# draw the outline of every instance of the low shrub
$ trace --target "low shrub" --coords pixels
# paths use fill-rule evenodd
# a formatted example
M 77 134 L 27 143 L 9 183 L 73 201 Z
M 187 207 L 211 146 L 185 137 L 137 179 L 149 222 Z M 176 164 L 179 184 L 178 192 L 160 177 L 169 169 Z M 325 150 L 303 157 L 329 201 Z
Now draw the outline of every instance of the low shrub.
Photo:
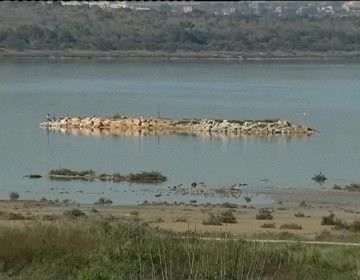
M 238 205 L 236 204 L 234 204 L 227 202 L 223 203 L 220 205 L 224 208 L 230 208 L 234 209 L 238 208 Z
M 208 219 L 203 221 L 203 225 L 222 225 L 221 220 L 219 215 L 216 215 L 212 213 L 209 213 L 209 215 Z
M 272 220 L 273 218 L 273 216 L 270 210 L 264 208 L 260 208 L 262 209 L 259 209 L 259 213 L 256 215 L 256 219 L 261 220 Z
M 112 200 L 108 199 L 107 199 L 104 197 L 100 197 L 97 202 L 93 203 L 96 204 L 112 204 Z
M 344 221 L 340 219 L 336 219 L 335 222 L 334 229 L 337 230 L 348 230 L 354 232 L 360 232 L 360 221 L 358 220 L 351 223 L 344 222 Z
M 300 212 L 296 213 L 293 215 L 296 217 L 305 217 L 304 213 Z
M 330 212 L 329 216 L 323 216 L 322 218 L 321 225 L 332 226 L 334 226 L 334 229 L 338 230 L 343 229 L 348 230 L 346 229 L 350 229 L 350 225 L 345 222 L 341 219 L 337 219 L 335 218 L 335 214 L 331 213 Z
M 274 223 L 265 223 L 260 226 L 263 228 L 276 228 L 276 224 Z
M 12 200 L 17 200 L 19 198 L 19 194 L 16 192 L 11 192 L 9 195 L 9 199 Z
M 342 187 L 335 184 L 332 189 L 335 190 L 343 190 L 343 188 Z
M 302 226 L 294 223 L 289 223 L 287 224 L 282 224 L 280 227 L 280 229 L 286 229 L 301 230 L 302 228 Z
M 100 197 L 97 202 L 94 203 L 96 204 L 104 204 L 106 199 L 104 197 Z
M 64 217 L 65 217 L 71 220 L 74 220 L 81 217 L 86 216 L 85 213 L 78 209 L 72 209 L 70 210 L 65 210 L 63 213 Z
M 359 192 L 360 190 L 360 184 L 350 184 L 349 186 L 345 186 L 344 190 L 345 189 L 347 191 L 355 191 Z
M 302 200 L 299 205 L 299 207 L 307 207 L 307 203 L 303 200 Z
M 222 212 L 220 214 L 220 221 L 223 223 L 237 223 L 236 217 L 234 216 L 233 211 L 229 210 L 228 211 Z
M 335 225 L 335 214 L 331 213 L 330 212 L 329 216 L 323 216 L 322 218 L 321 225 Z
M 336 219 L 334 229 L 337 230 L 351 230 L 352 228 L 351 229 L 352 224 L 349 224 L 340 219 Z
M 313 180 L 317 183 L 321 184 L 325 182 L 327 179 L 325 175 L 321 172 L 320 173 L 315 175 L 315 176 L 312 177 L 312 181 Z
M 251 198 L 247 196 L 245 198 L 246 203 L 250 203 L 251 202 Z

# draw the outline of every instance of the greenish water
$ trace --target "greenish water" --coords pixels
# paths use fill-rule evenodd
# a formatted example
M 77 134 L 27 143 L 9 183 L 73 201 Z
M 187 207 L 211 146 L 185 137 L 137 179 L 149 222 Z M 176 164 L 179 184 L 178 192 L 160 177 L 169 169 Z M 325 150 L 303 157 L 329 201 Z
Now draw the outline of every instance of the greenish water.
M 326 185 L 360 182 L 360 80 L 360 65 L 351 63 L 257 63 L 194 62 L 88 61 L 52 61 L 30 60 L 26 61 L 1 61 L 0 68 L 0 198 L 6 198 L 11 191 L 18 191 L 21 197 L 59 199 L 69 198 L 85 203 L 92 203 L 100 196 L 110 197 L 116 203 L 130 204 L 138 201 L 191 200 L 189 196 L 175 196 L 164 191 L 162 197 L 155 199 L 154 194 L 178 184 L 190 185 L 192 181 L 203 182 L 211 186 L 219 185 L 226 186 L 236 183 L 246 183 L 250 186 L 287 186 L 320 187 L 312 182 L 311 177 L 321 171 L 329 178 Z M 241 119 L 282 118 L 307 124 L 317 129 L 321 132 L 308 138 L 289 138 L 278 136 L 268 138 L 244 137 L 234 139 L 185 136 L 117 136 L 91 137 L 49 132 L 39 127 L 48 112 L 51 116 L 72 115 L 102 115 L 157 116 L 158 107 L 162 116 L 175 117 Z M 91 169 L 102 172 L 134 172 L 142 170 L 160 170 L 170 181 L 158 186 L 145 186 L 96 182 L 53 182 L 45 178 L 34 180 L 23 178 L 24 174 L 38 173 L 45 174 L 48 170 L 62 167 L 77 169 Z M 197 197 L 198 202 L 205 199 Z

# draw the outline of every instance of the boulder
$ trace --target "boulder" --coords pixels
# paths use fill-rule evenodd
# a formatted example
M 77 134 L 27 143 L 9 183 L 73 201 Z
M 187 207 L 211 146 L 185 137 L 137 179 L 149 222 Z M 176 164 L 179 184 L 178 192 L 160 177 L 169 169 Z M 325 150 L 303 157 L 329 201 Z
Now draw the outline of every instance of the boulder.
M 93 125 L 94 128 L 98 128 L 103 126 L 102 122 L 99 120 L 98 120 L 94 122 Z
M 92 127 L 93 126 L 93 122 L 91 121 L 87 121 L 89 122 L 84 123 L 84 127 Z
M 82 124 L 84 124 L 88 123 L 91 119 L 90 117 L 85 117 L 87 118 L 83 118 L 81 121 Z
M 112 121 L 108 119 L 104 119 L 102 122 L 103 126 L 111 126 L 109 125 L 113 122 Z
M 290 123 L 288 121 L 284 120 L 282 124 L 282 125 L 286 127 L 290 126 Z
M 140 126 L 142 122 L 138 119 L 134 119 L 133 121 L 133 125 L 138 126 Z
M 79 120 L 75 122 L 70 123 L 72 124 L 70 125 L 75 128 L 78 127 L 80 127 L 81 122 Z
M 78 118 L 71 118 L 70 121 L 71 123 L 80 122 L 80 119 Z
M 259 128 L 266 128 L 267 126 L 267 124 L 263 122 L 258 122 L 257 125 Z
M 131 119 L 127 119 L 125 123 L 126 125 L 127 126 L 132 127 L 133 125 L 133 121 Z

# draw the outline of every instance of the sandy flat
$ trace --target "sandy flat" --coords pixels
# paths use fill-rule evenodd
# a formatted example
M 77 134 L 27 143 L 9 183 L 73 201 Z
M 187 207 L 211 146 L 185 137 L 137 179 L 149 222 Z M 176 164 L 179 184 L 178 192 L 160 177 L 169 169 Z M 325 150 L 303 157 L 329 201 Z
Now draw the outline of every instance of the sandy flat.
M 179 232 L 191 231 L 202 232 L 228 232 L 234 234 L 251 234 L 273 232 L 278 233 L 287 231 L 310 239 L 325 230 L 341 235 L 342 231 L 334 231 L 328 226 L 321 225 L 321 218 L 333 212 L 337 218 L 350 222 L 360 219 L 360 193 L 352 192 L 325 190 L 291 189 L 253 189 L 254 192 L 265 193 L 272 196 L 277 201 L 281 201 L 281 205 L 277 203 L 267 207 L 273 214 L 273 220 L 257 220 L 256 215 L 261 207 L 243 208 L 239 207 L 232 210 L 237 220 L 237 223 L 218 226 L 210 225 L 203 225 L 203 221 L 208 219 L 210 213 L 216 214 L 230 209 L 214 205 L 145 205 L 123 206 L 85 205 L 52 205 L 48 203 L 31 202 L 23 201 L 13 202 L 6 200 L 0 201 L 0 211 L 4 214 L 0 215 L 0 227 L 30 224 L 35 221 L 10 221 L 6 220 L 6 214 L 11 212 L 34 216 L 41 221 L 41 216 L 50 214 L 61 215 L 65 209 L 79 208 L 89 215 L 98 215 L 90 212 L 91 208 L 96 208 L 100 214 L 110 214 L 116 217 L 140 219 L 147 222 L 152 226 Z M 295 223 L 302 226 L 302 230 L 281 229 L 280 226 L 288 223 Z M 263 223 L 275 223 L 276 228 L 262 228 Z M 295 213 L 303 213 L 305 217 L 295 217 Z M 305 201 L 307 206 L 300 206 L 300 201 Z

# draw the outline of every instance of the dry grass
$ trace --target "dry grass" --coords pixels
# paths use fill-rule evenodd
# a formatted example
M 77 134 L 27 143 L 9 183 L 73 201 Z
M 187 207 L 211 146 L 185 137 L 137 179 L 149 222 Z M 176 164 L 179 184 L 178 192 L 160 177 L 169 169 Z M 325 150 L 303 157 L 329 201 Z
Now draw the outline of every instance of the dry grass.
M 133 210 L 135 211 L 131 211 L 130 214 L 130 216 L 139 216 L 140 215 L 139 211 Z
M 174 222 L 179 222 L 184 223 L 188 222 L 188 221 L 186 217 L 179 217 L 175 219 Z
M 359 250 L 339 247 L 311 250 L 300 245 L 256 244 L 226 239 L 221 242 L 213 240 L 201 240 L 189 233 L 189 239 L 180 239 L 173 233 L 152 229 L 141 223 L 134 223 L 126 221 L 119 221 L 113 217 L 92 216 L 92 218 L 81 217 L 73 221 L 64 220 L 56 221 L 46 224 L 36 223 L 28 227 L 1 229 L 0 234 L 0 279 L 71 279 L 177 279 L 181 280 L 190 279 L 196 280 L 211 279 L 312 279 L 334 279 L 331 275 L 335 275 L 340 279 L 357 279 L 358 267 L 356 263 L 360 255 Z M 292 235 L 286 232 L 277 235 L 278 239 L 288 238 Z M 224 278 L 224 274 L 230 277 Z

